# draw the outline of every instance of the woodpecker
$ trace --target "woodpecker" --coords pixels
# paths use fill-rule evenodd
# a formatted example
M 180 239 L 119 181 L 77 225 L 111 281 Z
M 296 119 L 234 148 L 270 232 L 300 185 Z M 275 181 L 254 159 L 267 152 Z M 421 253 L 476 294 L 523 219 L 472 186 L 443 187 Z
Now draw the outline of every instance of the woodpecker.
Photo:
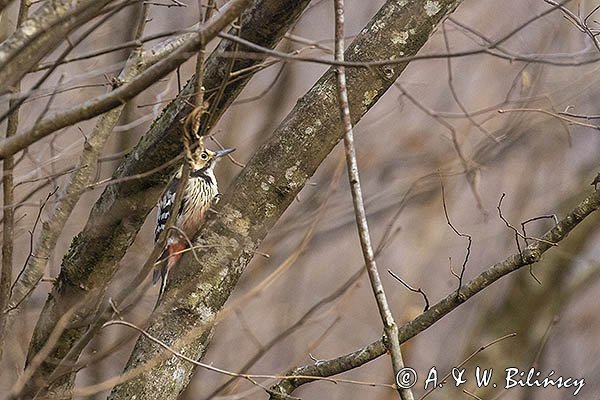
M 174 225 L 178 229 L 174 229 L 168 234 L 166 247 L 159 260 L 159 266 L 154 270 L 153 279 L 153 284 L 157 283 L 162 278 L 159 299 L 163 294 L 167 281 L 168 273 L 181 257 L 182 253 L 187 247 L 204 222 L 207 211 L 219 196 L 217 183 L 214 173 L 214 168 L 219 158 L 234 151 L 233 148 L 214 151 L 207 149 L 201 143 L 192 156 L 190 161 L 190 172 L 184 191 L 181 205 Z M 170 181 L 159 201 L 155 231 L 155 243 L 165 228 L 174 204 L 177 189 L 184 167 L 180 167 Z

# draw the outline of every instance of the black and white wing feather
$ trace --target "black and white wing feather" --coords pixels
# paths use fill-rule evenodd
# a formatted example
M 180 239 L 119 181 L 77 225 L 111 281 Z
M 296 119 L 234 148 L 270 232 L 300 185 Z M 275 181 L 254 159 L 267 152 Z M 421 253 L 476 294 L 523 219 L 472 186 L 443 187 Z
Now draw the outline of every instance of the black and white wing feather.
M 155 231 L 155 242 L 157 241 L 161 233 L 165 228 L 173 207 L 176 195 L 176 190 L 180 179 L 175 178 L 172 179 L 160 200 L 158 204 L 157 218 L 156 222 Z

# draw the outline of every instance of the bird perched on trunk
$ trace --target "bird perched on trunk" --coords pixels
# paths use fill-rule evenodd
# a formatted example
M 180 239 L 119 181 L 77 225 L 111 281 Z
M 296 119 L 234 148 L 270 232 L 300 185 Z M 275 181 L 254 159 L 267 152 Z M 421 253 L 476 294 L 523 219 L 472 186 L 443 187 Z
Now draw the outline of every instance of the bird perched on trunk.
M 153 284 L 162 279 L 159 298 L 163 295 L 169 272 L 181 257 L 182 253 L 199 230 L 205 219 L 206 213 L 219 194 L 217 183 L 214 173 L 214 168 L 219 158 L 234 151 L 236 149 L 225 149 L 217 151 L 212 151 L 204 147 L 203 141 L 199 141 L 199 145 L 188 160 L 190 166 L 188 179 L 184 189 L 182 200 L 172 232 L 168 233 L 166 248 L 159 260 L 159 266 L 154 269 Z M 158 204 L 157 220 L 155 230 L 155 242 L 161 233 L 165 228 L 175 202 L 177 188 L 184 168 L 180 167 L 169 183 Z

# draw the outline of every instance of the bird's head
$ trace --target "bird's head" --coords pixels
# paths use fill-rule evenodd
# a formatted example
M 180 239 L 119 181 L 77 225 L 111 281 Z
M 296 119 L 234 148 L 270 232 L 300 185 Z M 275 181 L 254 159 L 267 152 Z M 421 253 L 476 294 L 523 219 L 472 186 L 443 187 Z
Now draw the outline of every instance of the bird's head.
M 204 170 L 212 170 L 219 158 L 232 152 L 235 151 L 235 148 L 229 148 L 215 151 L 211 151 L 202 145 L 196 149 L 192 156 L 191 164 L 193 171 Z

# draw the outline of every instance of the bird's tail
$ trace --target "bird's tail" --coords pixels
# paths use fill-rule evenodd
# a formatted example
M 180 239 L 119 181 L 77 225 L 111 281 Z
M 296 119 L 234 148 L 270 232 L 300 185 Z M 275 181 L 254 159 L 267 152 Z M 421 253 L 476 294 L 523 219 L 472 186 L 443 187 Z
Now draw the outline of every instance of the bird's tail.
M 161 279 L 159 294 L 157 300 L 157 305 L 160 300 L 164 292 L 166 285 L 167 277 L 169 268 L 169 264 L 170 258 L 168 249 L 165 249 L 161 255 L 157 264 L 153 272 L 153 286 Z
M 168 276 L 170 270 L 178 261 L 181 257 L 181 253 L 185 248 L 185 246 L 180 244 L 172 244 L 167 246 L 167 247 L 160 257 L 158 265 L 154 270 L 153 275 L 153 284 L 157 283 L 160 278 L 161 284 L 159 294 L 157 301 L 157 305 L 160 300 L 165 290 Z
M 157 283 L 160 279 L 166 275 L 166 271 L 169 257 L 169 253 L 167 249 L 165 249 L 158 260 L 153 272 L 153 285 Z

